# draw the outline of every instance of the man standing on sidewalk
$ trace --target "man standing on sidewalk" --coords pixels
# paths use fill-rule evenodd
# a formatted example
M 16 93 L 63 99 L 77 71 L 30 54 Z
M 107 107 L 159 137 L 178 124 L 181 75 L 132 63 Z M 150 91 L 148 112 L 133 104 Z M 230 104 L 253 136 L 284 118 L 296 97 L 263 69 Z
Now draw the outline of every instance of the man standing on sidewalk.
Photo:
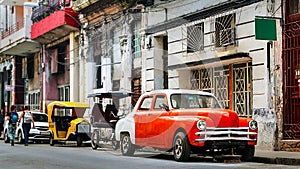
M 11 106 L 11 111 L 9 112 L 7 112 L 6 117 L 7 115 L 7 120 L 9 120 L 8 129 L 9 137 L 11 142 L 11 146 L 14 146 L 15 135 L 15 131 L 17 126 L 18 119 L 18 115 L 16 111 L 16 106 L 14 105 Z
M 0 111 L 0 136 L 1 138 L 4 126 L 4 122 L 5 116 L 4 111 L 2 108 Z

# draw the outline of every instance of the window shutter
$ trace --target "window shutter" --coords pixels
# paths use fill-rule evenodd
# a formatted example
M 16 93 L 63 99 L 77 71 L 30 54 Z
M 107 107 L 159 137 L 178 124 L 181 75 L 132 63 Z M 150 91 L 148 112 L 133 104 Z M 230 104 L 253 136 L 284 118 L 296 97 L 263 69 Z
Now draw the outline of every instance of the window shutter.
M 53 52 L 50 54 L 51 60 L 51 72 L 52 74 L 57 73 L 58 73 L 58 62 L 57 64 L 58 58 L 58 50 L 56 47 L 54 50 L 53 48 Z
M 25 80 L 27 73 L 27 57 L 23 57 L 25 58 L 22 58 L 22 78 L 24 78 Z

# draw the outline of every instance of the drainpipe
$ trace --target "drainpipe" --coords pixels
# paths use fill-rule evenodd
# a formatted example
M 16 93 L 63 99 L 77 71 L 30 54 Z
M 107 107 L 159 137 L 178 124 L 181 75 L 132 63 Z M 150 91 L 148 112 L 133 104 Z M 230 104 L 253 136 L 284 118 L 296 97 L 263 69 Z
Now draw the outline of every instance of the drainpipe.
M 46 106 L 46 76 L 45 65 L 46 67 L 45 59 L 46 55 L 45 57 L 45 45 L 42 45 L 42 49 L 40 57 L 41 57 L 41 61 L 42 77 L 42 90 L 41 95 L 42 101 L 41 106 L 42 104 L 42 109 L 41 107 L 42 112 L 46 112 L 47 114 L 46 109 L 47 111 Z

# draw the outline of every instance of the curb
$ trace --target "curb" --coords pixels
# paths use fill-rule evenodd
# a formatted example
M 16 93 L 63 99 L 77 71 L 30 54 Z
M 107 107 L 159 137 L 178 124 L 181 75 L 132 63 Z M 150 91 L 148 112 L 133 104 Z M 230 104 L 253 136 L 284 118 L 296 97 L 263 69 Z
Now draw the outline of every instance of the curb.
M 275 158 L 265 157 L 254 157 L 253 160 L 253 162 L 263 163 L 274 164 L 290 165 L 300 165 L 300 159 L 287 158 L 273 157 Z

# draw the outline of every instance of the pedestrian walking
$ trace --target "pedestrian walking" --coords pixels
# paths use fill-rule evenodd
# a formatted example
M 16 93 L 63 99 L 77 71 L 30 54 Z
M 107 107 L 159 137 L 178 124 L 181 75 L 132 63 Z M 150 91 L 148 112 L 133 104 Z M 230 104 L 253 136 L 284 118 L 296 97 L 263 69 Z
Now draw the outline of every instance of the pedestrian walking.
M 4 122 L 5 116 L 4 111 L 2 108 L 0 111 L 0 136 L 1 138 L 2 134 L 4 128 Z
M 15 135 L 15 131 L 17 126 L 18 119 L 18 115 L 16 111 L 16 107 L 15 105 L 11 105 L 10 112 L 7 112 L 6 116 L 9 121 L 8 128 L 8 132 L 11 144 L 11 146 L 14 146 Z
M 29 110 L 29 106 L 27 105 L 25 105 L 23 109 L 23 111 L 18 121 L 18 126 L 20 123 L 21 119 L 23 119 L 22 127 L 24 136 L 24 145 L 27 146 L 28 146 L 29 134 L 29 132 L 31 128 L 31 123 L 33 124 L 33 128 L 35 127 L 34 124 L 34 119 L 32 114 Z

